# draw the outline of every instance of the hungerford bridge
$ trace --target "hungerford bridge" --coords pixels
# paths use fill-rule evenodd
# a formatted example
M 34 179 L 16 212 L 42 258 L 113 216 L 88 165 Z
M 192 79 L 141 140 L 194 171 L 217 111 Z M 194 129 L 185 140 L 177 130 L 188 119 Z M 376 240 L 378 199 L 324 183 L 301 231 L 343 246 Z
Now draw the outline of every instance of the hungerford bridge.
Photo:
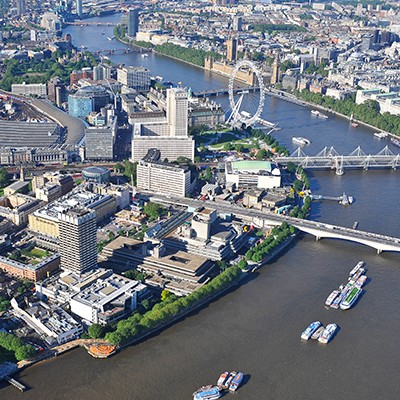
M 309 156 L 304 153 L 300 147 L 288 157 L 279 156 L 275 160 L 279 163 L 285 165 L 291 162 L 297 165 L 301 166 L 305 169 L 335 169 L 337 174 L 342 175 L 345 169 L 362 169 L 366 170 L 374 168 L 388 168 L 397 169 L 400 165 L 400 154 L 394 154 L 387 146 L 375 155 L 367 154 L 359 146 L 352 152 L 348 155 L 341 155 L 332 147 L 326 147 L 315 156 Z

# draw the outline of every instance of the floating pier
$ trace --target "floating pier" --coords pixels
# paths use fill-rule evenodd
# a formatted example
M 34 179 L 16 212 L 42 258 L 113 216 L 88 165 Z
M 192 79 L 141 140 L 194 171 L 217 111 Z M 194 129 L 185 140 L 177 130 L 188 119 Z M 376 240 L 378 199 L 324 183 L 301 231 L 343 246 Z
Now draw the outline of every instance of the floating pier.
M 335 196 L 337 197 L 331 196 L 315 195 L 311 194 L 310 196 L 311 200 L 328 200 L 337 201 L 341 204 L 347 206 L 345 205 L 350 205 L 352 204 L 354 199 L 353 198 L 352 196 L 349 196 L 345 193 L 344 192 L 342 196 Z
M 27 387 L 21 383 L 19 382 L 15 379 L 9 376 L 5 376 L 2 378 L 18 389 L 22 392 L 26 391 L 27 389 Z

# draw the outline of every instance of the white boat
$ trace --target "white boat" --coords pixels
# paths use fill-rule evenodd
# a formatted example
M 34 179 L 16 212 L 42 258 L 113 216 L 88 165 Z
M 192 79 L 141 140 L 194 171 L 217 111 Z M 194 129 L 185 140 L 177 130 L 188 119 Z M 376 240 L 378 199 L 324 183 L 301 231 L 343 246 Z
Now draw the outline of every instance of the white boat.
M 317 321 L 313 322 L 303 331 L 301 335 L 301 339 L 305 340 L 309 340 L 313 333 L 322 325 L 320 321 Z
M 340 303 L 340 307 L 342 310 L 346 310 L 352 307 L 356 301 L 362 291 L 362 289 L 356 286 L 353 286 L 353 287 L 348 293 L 345 299 Z
M 196 400 L 215 400 L 221 397 L 221 393 L 219 388 L 215 386 L 208 386 L 201 388 L 193 393 L 193 399 Z
M 225 385 L 224 384 L 229 375 L 229 372 L 225 372 L 221 374 L 217 382 L 217 386 L 220 387 L 225 387 Z
M 241 383 L 243 379 L 243 373 L 240 372 L 239 371 L 233 379 L 229 387 L 229 391 L 231 392 L 235 392 L 237 390 Z
M 328 324 L 325 329 L 321 335 L 318 339 L 319 342 L 324 344 L 329 342 L 332 338 L 337 329 L 337 325 L 333 323 L 332 324 Z
M 367 276 L 365 275 L 361 275 L 357 280 L 355 284 L 356 287 L 361 288 L 365 283 L 367 279 Z
M 324 119 L 328 119 L 328 116 L 322 113 L 319 113 L 318 117 Z
M 143 58 L 147 58 L 148 56 L 148 54 L 146 53 L 144 53 L 140 56 Z
M 324 326 L 321 326 L 312 334 L 311 339 L 314 340 L 315 340 L 319 338 L 325 329 Z
M 349 275 L 352 276 L 362 267 L 366 264 L 362 260 L 358 262 L 354 268 L 350 271 Z
M 314 116 L 319 116 L 320 114 L 321 113 L 317 110 L 311 110 L 311 114 Z
M 311 141 L 305 138 L 301 137 L 292 137 L 292 142 L 300 145 L 308 145 L 312 142 Z
M 374 138 L 375 137 L 379 139 L 382 139 L 387 138 L 388 134 L 384 132 L 375 132 L 374 134 Z
M 340 293 L 340 291 L 338 290 L 334 290 L 328 297 L 325 302 L 326 307 L 327 306 L 331 306 L 332 303 L 335 299 Z
M 230 385 L 234 377 L 236 376 L 237 372 L 235 371 L 231 371 L 228 376 L 228 377 L 225 382 L 224 385 L 224 387 L 229 388 Z
M 366 272 L 366 269 L 364 268 L 360 268 L 356 273 L 351 276 L 349 276 L 348 280 L 349 282 L 354 281 L 354 284 L 358 279 L 358 278 Z

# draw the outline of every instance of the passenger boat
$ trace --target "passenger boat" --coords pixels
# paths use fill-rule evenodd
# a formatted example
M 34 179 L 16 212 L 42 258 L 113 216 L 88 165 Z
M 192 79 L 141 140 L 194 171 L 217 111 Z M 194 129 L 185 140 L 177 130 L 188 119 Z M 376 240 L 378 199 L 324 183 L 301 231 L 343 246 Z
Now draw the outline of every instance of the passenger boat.
M 224 384 L 225 388 L 229 388 L 230 385 L 234 377 L 236 376 L 237 372 L 235 371 L 231 371 L 229 374 L 228 378 L 227 379 Z
M 362 267 L 366 264 L 362 260 L 358 262 L 354 268 L 350 271 L 349 275 L 352 276 Z
M 325 326 L 321 326 L 312 334 L 311 339 L 315 340 L 319 338 L 323 332 L 325 328 L 323 327 Z
M 301 337 L 304 340 L 309 340 L 313 333 L 322 325 L 320 321 L 316 321 L 314 322 L 313 322 L 302 332 Z
M 229 387 L 229 391 L 231 392 L 235 392 L 237 390 L 241 383 L 243 379 L 243 373 L 239 372 L 238 372 L 233 379 Z
M 326 307 L 327 306 L 331 306 L 331 305 L 334 300 L 340 293 L 340 291 L 338 290 L 334 290 L 328 297 L 325 302 Z
M 292 137 L 292 142 L 300 145 L 308 145 L 312 142 L 311 141 L 305 138 L 301 137 Z
M 344 287 L 339 295 L 335 298 L 330 307 L 336 309 L 338 309 L 342 300 L 345 298 L 349 289 L 347 286 L 345 287 Z
M 193 393 L 193 399 L 196 400 L 213 400 L 217 399 L 221 397 L 221 393 L 220 389 L 216 386 L 211 386 L 211 385 L 199 389 L 199 390 Z
M 392 143 L 398 147 L 400 147 L 400 140 L 397 139 L 392 137 L 390 140 Z
M 362 289 L 356 286 L 353 286 L 353 287 L 349 292 L 344 300 L 342 300 L 340 304 L 340 308 L 344 310 L 348 309 L 352 307 L 356 301 L 358 297 L 362 291 Z
M 375 132 L 374 134 L 374 138 L 375 137 L 379 139 L 382 139 L 387 138 L 388 134 L 384 132 Z
M 360 268 L 354 275 L 349 277 L 349 283 L 352 280 L 357 281 L 358 278 L 366 272 L 366 269 L 364 268 Z
M 325 329 L 321 335 L 318 339 L 319 342 L 324 344 L 329 342 L 332 338 L 337 329 L 337 325 L 333 323 L 332 324 L 328 324 Z
M 220 387 L 225 387 L 224 382 L 225 384 L 226 379 L 228 378 L 229 372 L 225 372 L 221 374 L 217 382 L 217 386 Z
M 357 280 L 355 284 L 356 287 L 361 288 L 365 283 L 367 279 L 367 276 L 365 275 L 361 275 Z

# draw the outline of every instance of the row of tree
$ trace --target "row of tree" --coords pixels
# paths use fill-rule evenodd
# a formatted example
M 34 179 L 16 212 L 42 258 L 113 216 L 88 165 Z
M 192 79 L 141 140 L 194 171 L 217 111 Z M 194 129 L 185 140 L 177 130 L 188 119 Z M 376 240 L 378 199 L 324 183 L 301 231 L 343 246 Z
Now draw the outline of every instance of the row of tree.
M 170 293 L 169 294 L 164 291 L 160 302 L 154 305 L 152 309 L 142 314 L 136 313 L 126 319 L 119 321 L 114 331 L 106 333 L 105 338 L 111 343 L 115 345 L 121 345 L 139 336 L 172 320 L 178 315 L 187 310 L 194 307 L 200 302 L 220 291 L 239 278 L 241 270 L 238 264 L 227 268 L 211 281 L 194 292 L 186 296 L 178 297 Z
M 211 56 L 218 59 L 222 56 L 215 52 L 205 51 L 201 49 L 186 48 L 181 46 L 170 43 L 165 43 L 161 45 L 156 45 L 154 48 L 158 53 L 177 58 L 177 59 L 197 65 L 204 68 L 204 61 L 206 56 Z
M 310 182 L 308 176 L 303 168 L 304 167 L 299 166 L 297 169 L 296 174 L 296 178 L 293 184 L 293 188 L 295 191 L 297 193 L 310 188 Z
M 380 106 L 378 102 L 374 100 L 368 100 L 361 104 L 356 104 L 354 95 L 344 100 L 337 100 L 331 97 L 323 95 L 319 93 L 313 93 L 305 89 L 300 92 L 295 90 L 294 94 L 306 101 L 328 108 L 345 115 L 349 116 L 353 115 L 353 118 L 374 126 L 385 131 L 387 131 L 400 136 L 400 117 L 387 112 L 380 114 Z
M 26 344 L 19 338 L 9 333 L 4 332 L 0 332 L 0 347 L 1 347 L 9 351 L 13 352 L 16 360 L 19 361 L 32 358 L 36 354 L 34 347 L 28 344 Z
M 290 215 L 291 217 L 304 219 L 309 215 L 311 203 L 311 198 L 308 196 L 306 196 L 303 202 L 303 203 L 302 207 L 296 206 L 291 210 Z
M 250 128 L 249 127 L 251 136 L 261 140 L 265 142 L 272 150 L 278 154 L 281 154 L 287 156 L 289 155 L 289 152 L 285 146 L 279 144 L 279 143 L 275 138 L 275 137 L 270 134 L 268 134 L 262 130 L 260 129 L 256 129 Z
M 296 232 L 296 227 L 290 226 L 285 222 L 280 225 L 273 228 L 268 236 L 262 241 L 247 251 L 245 255 L 245 260 L 254 262 L 259 263 L 267 257 L 276 247 L 280 245 L 287 239 Z

